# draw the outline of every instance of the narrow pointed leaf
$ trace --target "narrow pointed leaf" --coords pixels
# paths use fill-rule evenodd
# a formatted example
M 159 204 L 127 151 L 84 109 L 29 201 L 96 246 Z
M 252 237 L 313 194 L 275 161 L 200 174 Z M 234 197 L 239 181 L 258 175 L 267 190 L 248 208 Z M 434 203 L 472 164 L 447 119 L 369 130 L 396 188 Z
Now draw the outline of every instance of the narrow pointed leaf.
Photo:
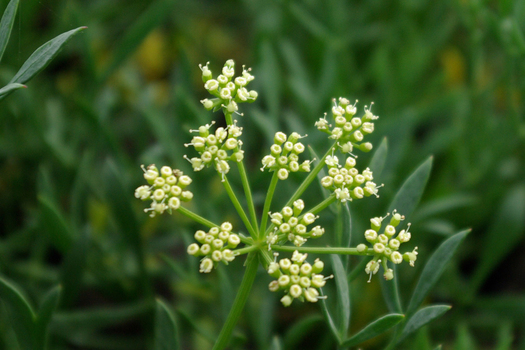
M 351 212 L 347 201 L 346 203 L 342 203 L 341 207 L 342 223 L 342 234 L 341 245 L 339 246 L 346 247 L 350 247 L 351 243 L 352 225 Z
M 4 302 L 5 307 L 8 311 L 10 320 L 18 341 L 21 350 L 34 350 L 33 342 L 34 322 L 35 316 L 33 310 L 20 291 L 12 284 L 0 277 L 0 301 Z
M 80 27 L 64 33 L 47 42 L 36 50 L 25 62 L 9 83 L 18 83 L 23 84 L 28 81 L 45 68 L 58 53 L 61 48 L 70 40 L 72 36 L 87 28 L 85 27 Z
M 330 329 L 338 344 L 342 343 L 341 342 L 341 339 L 339 335 L 339 333 L 332 316 L 329 311 L 327 305 L 326 300 L 324 299 L 320 299 L 319 301 L 321 309 L 321 310 Z M 321 294 L 323 294 L 322 291 L 321 289 Z
M 50 241 L 57 249 L 63 253 L 67 253 L 73 241 L 73 235 L 62 214 L 56 206 L 49 198 L 40 195 L 38 198 L 40 204 L 41 214 L 40 218 L 42 227 L 49 237 Z
M 35 326 L 35 350 L 42 350 L 46 349 L 46 345 L 48 334 L 49 324 L 54 313 L 58 305 L 59 300 L 61 292 L 61 287 L 57 286 L 47 293 L 38 312 L 36 319 Z
M 0 100 L 7 96 L 8 95 L 12 92 L 19 89 L 24 88 L 28 88 L 25 85 L 16 83 L 13 83 L 9 84 L 0 89 Z
M 429 157 L 426 161 L 421 164 L 407 179 L 403 184 L 397 193 L 389 207 L 388 211 L 391 212 L 395 209 L 401 214 L 409 217 L 419 202 L 423 193 L 431 171 L 433 159 L 433 157 Z
M 337 328 L 339 336 L 339 340 L 345 338 L 349 327 L 350 315 L 350 297 L 348 283 L 345 270 L 342 263 L 340 256 L 335 254 L 331 255 L 332 264 L 332 268 L 334 273 L 336 285 L 337 295 L 337 304 L 338 324 Z
M 432 306 L 426 307 L 416 312 L 408 321 L 405 326 L 398 341 L 398 343 L 400 342 L 413 332 L 439 317 L 452 308 L 448 305 L 434 305 Z
M 342 347 L 351 347 L 355 345 L 359 344 L 367 340 L 375 337 L 385 332 L 397 324 L 404 319 L 404 315 L 400 314 L 388 314 L 376 320 L 369 324 L 359 332 L 350 338 L 343 342 Z
M 62 305 L 67 306 L 72 305 L 77 298 L 80 291 L 83 285 L 82 281 L 84 277 L 85 264 L 87 257 L 88 248 L 90 243 L 88 234 L 83 231 L 76 240 L 72 243 L 71 248 L 65 255 L 65 258 L 62 264 L 60 279 L 63 287 L 63 291 L 61 301 Z
M 380 276 L 379 281 L 380 279 L 381 288 L 384 299 L 389 311 L 393 313 L 402 313 L 402 308 L 400 299 L 399 294 L 398 282 L 398 278 L 394 278 L 393 280 L 388 281 Z M 388 267 L 392 269 L 394 273 L 394 276 L 397 276 L 397 265 L 393 264 L 392 262 L 388 262 Z
M 382 141 L 379 146 L 374 153 L 370 162 L 369 167 L 373 173 L 374 178 L 379 178 L 383 170 L 384 166 L 386 162 L 388 151 L 388 142 L 386 136 Z
M 421 304 L 423 300 L 438 280 L 443 272 L 447 264 L 450 260 L 457 249 L 459 245 L 470 231 L 470 229 L 458 233 L 444 241 L 432 255 L 425 266 L 422 272 L 406 311 L 407 317 L 410 317 Z
M 9 40 L 16 16 L 19 0 L 11 0 L 6 8 L 0 21 L 0 62 L 2 58 L 6 47 Z
M 178 338 L 178 333 L 176 325 L 174 316 L 166 305 L 161 301 L 157 299 L 156 301 L 155 320 L 155 333 L 154 350 L 175 350 L 180 349 Z

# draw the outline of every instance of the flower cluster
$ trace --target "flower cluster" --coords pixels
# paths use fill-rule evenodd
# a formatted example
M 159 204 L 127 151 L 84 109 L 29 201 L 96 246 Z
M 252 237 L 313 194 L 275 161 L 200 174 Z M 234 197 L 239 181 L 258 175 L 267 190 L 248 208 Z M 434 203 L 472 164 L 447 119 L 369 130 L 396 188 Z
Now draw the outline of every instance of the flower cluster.
M 242 127 L 238 127 L 235 122 L 225 128 L 219 127 L 215 130 L 215 134 L 208 131 L 213 123 L 202 126 L 197 130 L 190 130 L 190 132 L 198 132 L 200 136 L 194 136 L 190 143 L 185 144 L 186 147 L 193 146 L 197 152 L 199 152 L 200 157 L 189 158 L 185 155 L 184 157 L 192 164 L 194 171 L 200 171 L 206 166 L 214 165 L 215 169 L 222 175 L 222 179 L 224 182 L 224 176 L 229 172 L 230 168 L 228 161 L 231 160 L 237 162 L 241 162 L 244 157 L 244 151 L 241 149 L 242 141 L 237 139 L 242 135 Z
M 208 67 L 209 61 L 205 66 L 199 65 L 201 69 L 203 82 L 205 83 L 204 87 L 208 92 L 217 97 L 212 99 L 203 99 L 201 102 L 207 110 L 217 110 L 222 107 L 229 113 L 237 113 L 238 109 L 238 103 L 248 102 L 250 103 L 255 101 L 258 95 L 254 90 L 248 91 L 246 87 L 255 77 L 249 73 L 252 69 L 243 69 L 242 76 L 233 78 L 235 74 L 234 61 L 230 59 L 225 64 L 222 70 L 222 74 L 218 75 L 216 79 L 213 79 L 211 70 Z
M 184 189 L 192 182 L 192 179 L 181 171 L 177 169 L 173 169 L 168 166 L 161 167 L 160 172 L 153 163 L 146 168 L 142 167 L 144 173 L 144 177 L 149 185 L 145 185 L 138 187 L 135 191 L 135 197 L 144 201 L 148 200 L 152 200 L 151 206 L 143 210 L 150 213 L 150 217 L 154 217 L 157 213 L 160 214 L 167 210 L 171 214 L 172 210 L 177 210 L 180 206 L 180 201 L 190 201 L 193 197 L 193 193 Z
M 232 232 L 232 224 L 228 222 L 224 222 L 219 226 L 211 228 L 207 233 L 202 230 L 196 231 L 194 237 L 201 245 L 194 243 L 190 244 L 187 249 L 188 254 L 195 256 L 205 256 L 201 261 L 200 268 L 200 273 L 209 273 L 217 263 L 221 261 L 226 264 L 234 260 L 236 254 L 231 250 L 236 248 L 240 242 L 240 239 L 238 235 Z
M 302 254 L 295 250 L 290 261 L 288 258 L 282 259 L 278 262 L 271 262 L 268 268 L 268 273 L 273 277 L 278 279 L 272 281 L 269 285 L 270 291 L 275 292 L 279 290 L 285 290 L 285 296 L 280 300 L 285 307 L 291 305 L 294 299 L 304 300 L 314 303 L 323 297 L 319 295 L 319 289 L 325 285 L 327 279 L 331 278 L 334 276 L 324 277 L 321 273 L 324 267 L 324 263 L 317 258 L 313 265 L 306 262 L 307 254 Z
M 377 193 L 380 186 L 377 186 L 373 181 L 373 175 L 371 170 L 367 167 L 360 175 L 358 170 L 355 168 L 356 162 L 355 158 L 349 156 L 346 160 L 344 166 L 340 166 L 337 156 L 327 156 L 325 162 L 328 167 L 328 175 L 323 177 L 321 180 L 321 185 L 325 188 L 334 192 L 338 200 L 342 202 L 350 201 L 353 199 L 359 199 L 373 195 L 378 197 Z
M 284 180 L 288 178 L 290 172 L 309 172 L 311 161 L 307 160 L 299 164 L 299 154 L 304 153 L 305 147 L 302 143 L 297 141 L 302 137 L 294 131 L 288 138 L 283 132 L 276 132 L 274 139 L 274 143 L 270 148 L 271 154 L 263 157 L 262 162 L 263 166 L 261 169 L 262 172 L 266 168 L 272 171 L 277 171 L 277 175 L 280 180 Z
M 333 127 L 326 119 L 326 115 L 314 124 L 320 130 L 330 135 L 330 138 L 337 140 L 337 145 L 343 153 L 351 153 L 355 147 L 364 152 L 369 152 L 372 148 L 372 144 L 368 142 L 362 142 L 365 136 L 374 131 L 374 125 L 371 121 L 379 118 L 373 115 L 370 108 L 365 107 L 365 114 L 360 118 L 354 116 L 357 110 L 355 104 L 351 105 L 348 99 L 340 97 L 338 104 L 334 98 L 334 105 L 332 109 L 332 113 L 335 124 Z
M 370 247 L 364 244 L 359 244 L 357 247 L 358 252 L 365 254 L 374 254 L 373 259 L 366 265 L 365 272 L 371 276 L 378 272 L 381 263 L 384 269 L 384 278 L 389 281 L 394 277 L 392 269 L 388 268 L 387 264 L 387 260 L 391 261 L 395 264 L 400 264 L 403 260 L 408 261 L 412 267 L 417 258 L 417 246 L 413 251 L 402 254 L 398 251 L 401 244 L 409 241 L 411 237 L 411 233 L 409 232 L 410 222 L 406 230 L 402 230 L 396 235 L 396 228 L 405 217 L 394 211 L 391 219 L 388 225 L 384 229 L 383 233 L 379 234 L 384 218 L 378 217 L 371 219 L 371 229 L 366 230 L 364 234 L 366 240 L 373 245 Z
M 272 223 L 276 226 L 274 231 L 267 237 L 267 241 L 269 248 L 278 242 L 285 240 L 292 242 L 297 247 L 301 246 L 306 242 L 308 238 L 317 238 L 322 236 L 325 232 L 323 228 L 319 225 L 310 230 L 308 230 L 307 226 L 313 224 L 318 217 L 312 213 L 307 213 L 301 216 L 300 215 L 304 208 L 304 202 L 300 199 L 293 202 L 293 209 L 287 206 L 283 208 L 281 212 L 269 213 Z

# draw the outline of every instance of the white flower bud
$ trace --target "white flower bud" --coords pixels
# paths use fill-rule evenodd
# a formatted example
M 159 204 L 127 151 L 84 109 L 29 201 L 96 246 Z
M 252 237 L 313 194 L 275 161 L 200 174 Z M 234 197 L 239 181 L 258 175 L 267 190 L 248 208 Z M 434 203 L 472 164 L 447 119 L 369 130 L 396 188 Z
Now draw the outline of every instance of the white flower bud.
M 313 303 L 317 302 L 317 301 L 319 298 L 319 292 L 314 288 L 309 288 L 304 291 L 305 298 L 306 300 Z
M 210 258 L 206 258 L 201 261 L 199 272 L 204 273 L 208 273 L 212 270 L 214 265 L 212 260 Z
M 200 251 L 200 247 L 195 243 L 193 243 L 189 245 L 187 249 L 188 254 L 194 256 L 198 255 Z
M 293 301 L 293 299 L 288 295 L 286 295 L 280 300 L 283 305 L 283 306 L 287 307 L 291 305 Z

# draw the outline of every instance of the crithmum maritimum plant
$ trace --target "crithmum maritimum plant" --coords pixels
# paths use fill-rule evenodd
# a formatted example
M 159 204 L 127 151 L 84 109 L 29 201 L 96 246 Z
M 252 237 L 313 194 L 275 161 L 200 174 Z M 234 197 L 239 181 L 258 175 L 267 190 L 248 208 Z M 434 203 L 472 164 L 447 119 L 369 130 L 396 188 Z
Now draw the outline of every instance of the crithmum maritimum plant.
M 296 301 L 301 302 L 320 303 L 338 343 L 343 346 L 351 346 L 383 332 L 405 319 L 400 310 L 379 319 L 356 335 L 347 339 L 348 321 L 343 320 L 339 328 L 335 327 L 324 300 L 328 297 L 321 290 L 334 275 L 324 276 L 324 260 L 308 261 L 308 254 L 331 254 L 338 294 L 349 314 L 348 294 L 348 280 L 344 268 L 338 255 L 363 255 L 362 269 L 368 276 L 368 282 L 382 269 L 384 278 L 389 284 L 395 276 L 395 266 L 406 260 L 413 267 L 417 257 L 417 247 L 401 250 L 411 239 L 410 224 L 404 229 L 398 230 L 405 217 L 394 208 L 383 217 L 370 218 L 370 228 L 363 233 L 365 242 L 353 247 L 316 247 L 310 242 L 324 235 L 338 234 L 315 224 L 326 208 L 335 202 L 349 213 L 348 204 L 366 197 L 377 197 L 381 186 L 375 183 L 372 169 L 358 166 L 357 156 L 353 152 L 370 152 L 374 146 L 365 139 L 374 131 L 374 122 L 379 118 L 365 105 L 363 113 L 358 113 L 357 101 L 353 104 L 345 98 L 334 99 L 330 117 L 327 113 L 314 124 L 316 128 L 327 135 L 327 152 L 319 159 L 308 159 L 304 157 L 306 135 L 293 132 L 288 135 L 278 130 L 268 153 L 261 160 L 261 171 L 272 174 L 262 210 L 258 215 L 252 196 L 249 178 L 245 168 L 242 136 L 243 128 L 238 125 L 239 104 L 256 102 L 258 92 L 247 89 L 254 77 L 249 69 L 243 68 L 240 75 L 236 76 L 234 60 L 227 60 L 219 75 L 214 76 L 207 64 L 200 67 L 205 88 L 212 96 L 201 101 L 207 111 L 223 111 L 227 127 L 215 127 L 213 122 L 189 131 L 195 135 L 185 146 L 189 149 L 185 159 L 190 162 L 194 171 L 202 171 L 209 167 L 217 172 L 231 201 L 244 225 L 244 229 L 235 227 L 229 222 L 215 223 L 185 207 L 183 202 L 192 200 L 191 177 L 166 165 L 158 169 L 155 165 L 143 166 L 144 177 L 148 184 L 136 188 L 135 197 L 150 203 L 145 210 L 150 216 L 177 211 L 204 226 L 194 234 L 195 241 L 187 247 L 187 253 L 200 259 L 200 273 L 210 273 L 220 264 L 227 264 L 247 254 L 245 274 L 231 310 L 214 347 L 221 350 L 225 347 L 242 310 L 254 281 L 259 262 L 269 274 L 269 291 L 281 293 L 281 302 L 286 308 Z M 271 211 L 273 197 L 279 183 L 287 180 L 290 173 L 306 173 L 303 181 L 289 200 L 276 211 Z M 321 186 L 330 193 L 320 203 L 306 203 L 301 198 L 310 185 L 319 178 Z M 231 168 L 238 168 L 247 207 L 243 207 L 229 181 Z M 431 164 L 427 162 L 422 171 L 428 176 Z M 385 287 L 395 293 L 397 285 Z M 426 178 L 421 188 L 416 189 L 421 195 Z

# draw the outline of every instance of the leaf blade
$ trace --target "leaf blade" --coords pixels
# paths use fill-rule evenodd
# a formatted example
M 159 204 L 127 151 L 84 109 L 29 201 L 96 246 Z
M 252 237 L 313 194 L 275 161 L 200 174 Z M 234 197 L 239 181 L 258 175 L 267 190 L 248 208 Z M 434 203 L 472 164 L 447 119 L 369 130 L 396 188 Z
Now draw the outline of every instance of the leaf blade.
M 18 7 L 19 0 L 11 0 L 7 6 L 0 21 L 0 60 L 1 62 L 6 47 L 9 40 L 16 16 L 16 14 Z
M 62 289 L 61 286 L 56 286 L 47 293 L 38 312 L 35 322 L 35 344 L 38 350 L 46 350 L 46 344 L 48 333 L 49 325 L 52 317 L 58 305 Z
M 419 310 L 409 319 L 404 328 L 398 340 L 398 344 L 413 332 L 442 315 L 447 311 L 451 309 L 451 306 L 447 305 L 432 305 Z
M 338 324 L 337 330 L 339 335 L 339 339 L 343 339 L 345 337 L 349 327 L 350 315 L 350 297 L 348 283 L 345 270 L 339 255 L 331 254 L 332 266 L 335 278 L 337 294 L 337 309 L 339 325 Z
M 34 323 L 35 315 L 30 305 L 20 291 L 16 287 L 6 280 L 0 277 L 0 301 L 3 301 L 10 315 L 11 323 L 16 335 L 19 344 L 22 350 L 33 350 L 33 345 Z
M 392 313 L 384 316 L 374 321 L 366 326 L 360 331 L 351 337 L 347 339 L 343 342 L 342 347 L 350 347 L 361 343 L 369 339 L 371 339 L 385 332 L 403 320 L 406 317 L 402 314 L 396 314 Z
M 61 34 L 47 42 L 34 51 L 32 55 L 27 59 L 19 70 L 9 83 L 18 83 L 23 84 L 32 78 L 45 68 L 58 53 L 61 48 L 77 33 L 87 28 L 88 27 L 80 27 Z
M 164 302 L 158 299 L 156 300 L 155 317 L 155 331 L 154 350 L 176 350 L 180 349 L 178 338 L 178 332 L 174 316 Z
M 438 280 L 444 270 L 446 265 L 470 230 L 468 229 L 458 233 L 444 241 L 432 255 L 429 259 L 422 272 L 406 311 L 407 317 L 410 317 L 421 304 L 428 293 Z

